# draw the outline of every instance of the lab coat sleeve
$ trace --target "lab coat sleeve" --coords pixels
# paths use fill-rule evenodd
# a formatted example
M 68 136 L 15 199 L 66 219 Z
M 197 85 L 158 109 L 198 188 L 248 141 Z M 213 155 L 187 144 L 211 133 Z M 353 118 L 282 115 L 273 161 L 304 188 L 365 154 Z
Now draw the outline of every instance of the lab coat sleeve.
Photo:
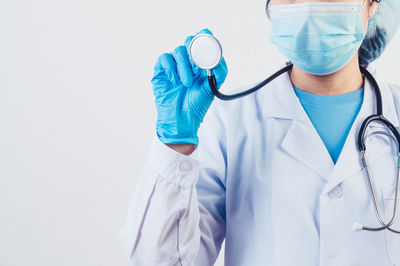
M 121 240 L 132 265 L 138 266 L 165 265 L 194 265 L 202 266 L 214 264 L 220 250 L 225 234 L 225 190 L 224 181 L 225 167 L 222 138 L 224 134 L 218 117 L 211 107 L 204 120 L 199 133 L 199 144 L 196 150 L 189 156 L 176 152 L 160 142 L 158 138 L 154 136 L 148 159 L 135 189 L 129 208 L 125 224 L 119 234 Z

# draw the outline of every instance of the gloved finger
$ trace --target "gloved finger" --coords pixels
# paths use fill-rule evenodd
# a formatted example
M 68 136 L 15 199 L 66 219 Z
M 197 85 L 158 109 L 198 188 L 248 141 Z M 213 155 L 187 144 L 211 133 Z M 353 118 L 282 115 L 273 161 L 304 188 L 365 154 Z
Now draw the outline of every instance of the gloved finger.
M 165 69 L 162 67 L 161 62 L 161 56 L 159 56 L 156 63 L 154 67 L 153 79 L 163 79 L 168 78 L 165 73 Z
M 207 28 L 205 28 L 200 31 L 195 34 L 197 35 L 202 34 L 206 34 L 213 35 L 213 33 Z
M 185 46 L 178 46 L 173 52 L 172 54 L 174 58 L 177 65 L 177 71 L 182 82 L 186 87 L 191 87 L 193 83 L 193 75 L 192 68 L 188 53 Z
M 165 53 L 161 55 L 159 59 L 160 61 L 160 63 L 170 81 L 175 84 L 179 82 L 179 76 L 177 72 L 177 68 L 176 63 L 172 55 L 168 53 Z
M 167 75 L 164 68 L 161 64 L 161 56 L 160 56 L 155 64 L 153 77 L 151 80 L 152 85 L 153 83 L 153 92 L 155 96 L 166 94 L 168 90 L 171 86 L 172 85 L 170 79 Z
M 216 68 L 213 69 L 213 72 L 215 76 L 217 83 L 218 88 L 220 88 L 220 87 L 225 80 L 227 76 L 228 72 L 228 68 L 225 60 L 223 56 L 221 60 L 221 61 Z

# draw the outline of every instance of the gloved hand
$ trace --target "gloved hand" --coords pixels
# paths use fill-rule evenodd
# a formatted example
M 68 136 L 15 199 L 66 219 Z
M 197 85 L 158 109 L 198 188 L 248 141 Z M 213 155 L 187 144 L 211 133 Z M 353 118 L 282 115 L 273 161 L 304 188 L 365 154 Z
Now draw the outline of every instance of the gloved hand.
M 214 95 L 209 85 L 206 71 L 199 68 L 190 60 L 188 52 L 190 43 L 194 36 L 189 36 L 186 40 L 184 46 L 179 46 L 171 53 L 165 53 L 160 56 L 154 68 L 154 75 L 152 79 L 153 91 L 158 115 L 156 125 L 156 131 L 159 138 L 164 144 L 198 144 L 198 139 L 197 134 L 199 127 L 215 96 Z M 228 72 L 227 67 L 224 57 L 221 62 L 213 71 L 216 78 L 218 89 L 223 84 Z M 204 29 L 195 35 L 203 33 L 212 34 L 210 30 Z

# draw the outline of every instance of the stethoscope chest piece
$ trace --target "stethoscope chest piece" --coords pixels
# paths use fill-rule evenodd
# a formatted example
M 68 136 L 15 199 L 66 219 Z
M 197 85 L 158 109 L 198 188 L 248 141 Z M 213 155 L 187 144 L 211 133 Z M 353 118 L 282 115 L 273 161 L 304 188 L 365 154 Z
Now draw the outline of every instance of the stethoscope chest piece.
M 202 69 L 209 70 L 213 69 L 219 64 L 222 59 L 222 47 L 217 39 L 213 36 L 209 34 L 199 34 L 193 38 L 189 46 L 189 54 L 191 59 L 195 65 Z

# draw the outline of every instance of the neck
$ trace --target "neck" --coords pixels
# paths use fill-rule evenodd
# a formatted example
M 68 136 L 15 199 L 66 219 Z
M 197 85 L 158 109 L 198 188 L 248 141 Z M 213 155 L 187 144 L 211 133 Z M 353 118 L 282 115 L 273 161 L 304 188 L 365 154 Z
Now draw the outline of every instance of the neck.
M 293 86 L 299 89 L 313 94 L 328 95 L 342 94 L 352 92 L 362 88 L 364 85 L 364 80 L 359 67 L 358 52 L 349 63 L 345 67 L 338 71 L 334 73 L 327 75 L 320 76 L 307 73 L 301 70 L 293 65 L 293 69 L 289 73 Z

